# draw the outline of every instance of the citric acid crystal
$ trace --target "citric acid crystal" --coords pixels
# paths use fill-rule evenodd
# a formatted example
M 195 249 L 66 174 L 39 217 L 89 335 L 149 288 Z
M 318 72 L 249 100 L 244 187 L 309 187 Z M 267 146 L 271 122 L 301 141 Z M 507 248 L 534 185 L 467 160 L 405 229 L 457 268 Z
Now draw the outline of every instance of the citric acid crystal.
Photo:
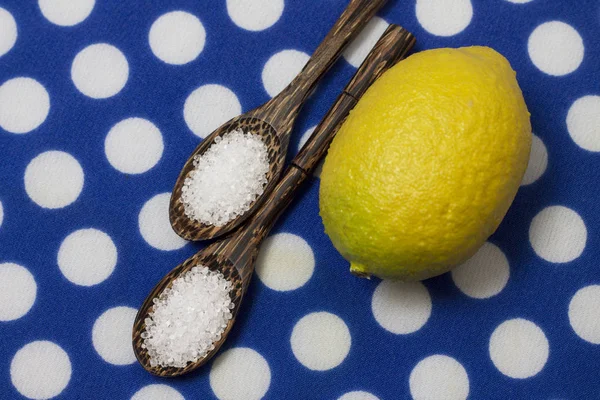
M 184 206 L 185 214 L 190 218 L 207 225 L 222 226 L 247 211 L 255 200 L 262 194 L 267 183 L 267 174 L 269 170 L 268 148 L 259 136 L 237 129 L 215 139 L 214 143 L 202 154 L 195 157 L 193 161 L 194 168 L 183 183 L 181 200 Z
M 182 368 L 186 366 L 188 362 L 196 362 L 208 354 L 214 347 L 214 343 L 219 340 L 232 316 L 231 310 L 235 307 L 229 295 L 232 285 L 221 273 L 215 272 L 204 266 L 195 266 L 189 271 L 173 281 L 171 287 L 164 290 L 158 297 L 153 299 L 154 304 L 153 308 L 145 322 L 146 328 L 142 334 L 143 344 L 147 350 L 151 366 L 175 367 Z

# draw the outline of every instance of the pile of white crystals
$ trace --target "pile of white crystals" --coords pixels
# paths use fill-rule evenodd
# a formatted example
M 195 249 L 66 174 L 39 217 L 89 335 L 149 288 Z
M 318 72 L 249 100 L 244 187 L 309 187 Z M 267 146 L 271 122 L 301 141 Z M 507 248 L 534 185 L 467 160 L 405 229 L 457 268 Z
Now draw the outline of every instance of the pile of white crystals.
M 158 297 L 153 299 L 154 307 L 145 321 L 146 329 L 141 335 L 143 342 L 142 347 L 146 349 L 150 358 L 151 366 L 175 367 L 182 368 L 186 366 L 188 362 L 195 362 L 201 359 L 214 349 L 214 343 L 219 340 L 232 316 L 231 310 L 235 307 L 230 297 L 232 285 L 221 273 L 212 271 L 202 265 L 194 267 L 189 271 L 173 281 L 171 287 L 164 290 Z
M 268 148 L 260 137 L 237 129 L 215 139 L 214 143 L 202 154 L 196 156 L 193 160 L 194 169 L 190 172 L 183 185 L 181 198 L 185 213 L 190 218 L 206 225 L 217 226 L 222 226 L 247 211 L 255 200 L 262 194 L 267 183 L 267 174 L 269 170 Z

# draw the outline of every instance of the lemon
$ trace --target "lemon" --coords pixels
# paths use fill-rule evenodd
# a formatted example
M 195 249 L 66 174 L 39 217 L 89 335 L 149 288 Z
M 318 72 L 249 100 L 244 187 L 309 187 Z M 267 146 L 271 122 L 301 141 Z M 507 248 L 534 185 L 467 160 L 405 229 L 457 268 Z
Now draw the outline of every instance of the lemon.
M 501 55 L 488 47 L 468 47 L 456 49 L 435 49 L 415 54 L 393 67 L 379 78 L 358 103 L 331 144 L 321 175 L 320 211 L 326 231 L 335 247 L 351 264 L 351 271 L 357 274 L 404 280 L 420 280 L 443 273 L 471 257 L 498 227 L 515 196 L 527 166 L 531 143 L 531 127 L 527 108 L 510 63 Z

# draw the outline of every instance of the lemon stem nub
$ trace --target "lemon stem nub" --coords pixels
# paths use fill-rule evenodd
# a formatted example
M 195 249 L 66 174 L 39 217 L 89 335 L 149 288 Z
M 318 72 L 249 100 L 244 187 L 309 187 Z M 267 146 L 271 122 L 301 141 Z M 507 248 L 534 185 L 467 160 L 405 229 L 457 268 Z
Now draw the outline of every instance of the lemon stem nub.
M 350 272 L 357 277 L 369 279 L 371 278 L 371 275 L 362 264 L 355 263 L 351 263 L 350 266 Z

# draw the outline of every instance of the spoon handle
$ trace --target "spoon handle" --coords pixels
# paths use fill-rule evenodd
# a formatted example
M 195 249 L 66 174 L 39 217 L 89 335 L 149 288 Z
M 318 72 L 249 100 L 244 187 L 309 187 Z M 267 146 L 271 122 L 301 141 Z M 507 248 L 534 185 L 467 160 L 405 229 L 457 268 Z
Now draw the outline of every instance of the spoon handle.
M 346 8 L 335 24 L 313 54 L 301 72 L 294 80 L 292 84 L 298 91 L 309 92 L 311 88 L 332 65 L 347 45 L 355 35 L 359 33 L 362 29 L 371 19 L 385 4 L 388 0 L 351 0 Z
M 281 117 L 269 122 L 279 131 L 285 131 L 289 122 L 285 116 L 296 115 L 304 101 L 316 84 L 336 61 L 344 49 L 384 4 L 388 0 L 351 0 L 346 8 L 335 24 L 313 54 L 302 70 L 282 92 L 272 100 L 273 110 L 268 110 Z
M 350 111 L 368 88 L 381 74 L 396 63 L 408 53 L 415 43 L 415 38 L 411 33 L 396 25 L 391 25 L 384 33 L 352 79 L 308 140 L 286 171 L 278 184 L 246 226 L 238 234 L 239 242 L 245 242 L 247 249 L 249 244 L 256 245 L 267 235 L 279 216 L 291 202 L 298 188 L 310 174 L 318 162 L 324 155 L 338 130 Z

